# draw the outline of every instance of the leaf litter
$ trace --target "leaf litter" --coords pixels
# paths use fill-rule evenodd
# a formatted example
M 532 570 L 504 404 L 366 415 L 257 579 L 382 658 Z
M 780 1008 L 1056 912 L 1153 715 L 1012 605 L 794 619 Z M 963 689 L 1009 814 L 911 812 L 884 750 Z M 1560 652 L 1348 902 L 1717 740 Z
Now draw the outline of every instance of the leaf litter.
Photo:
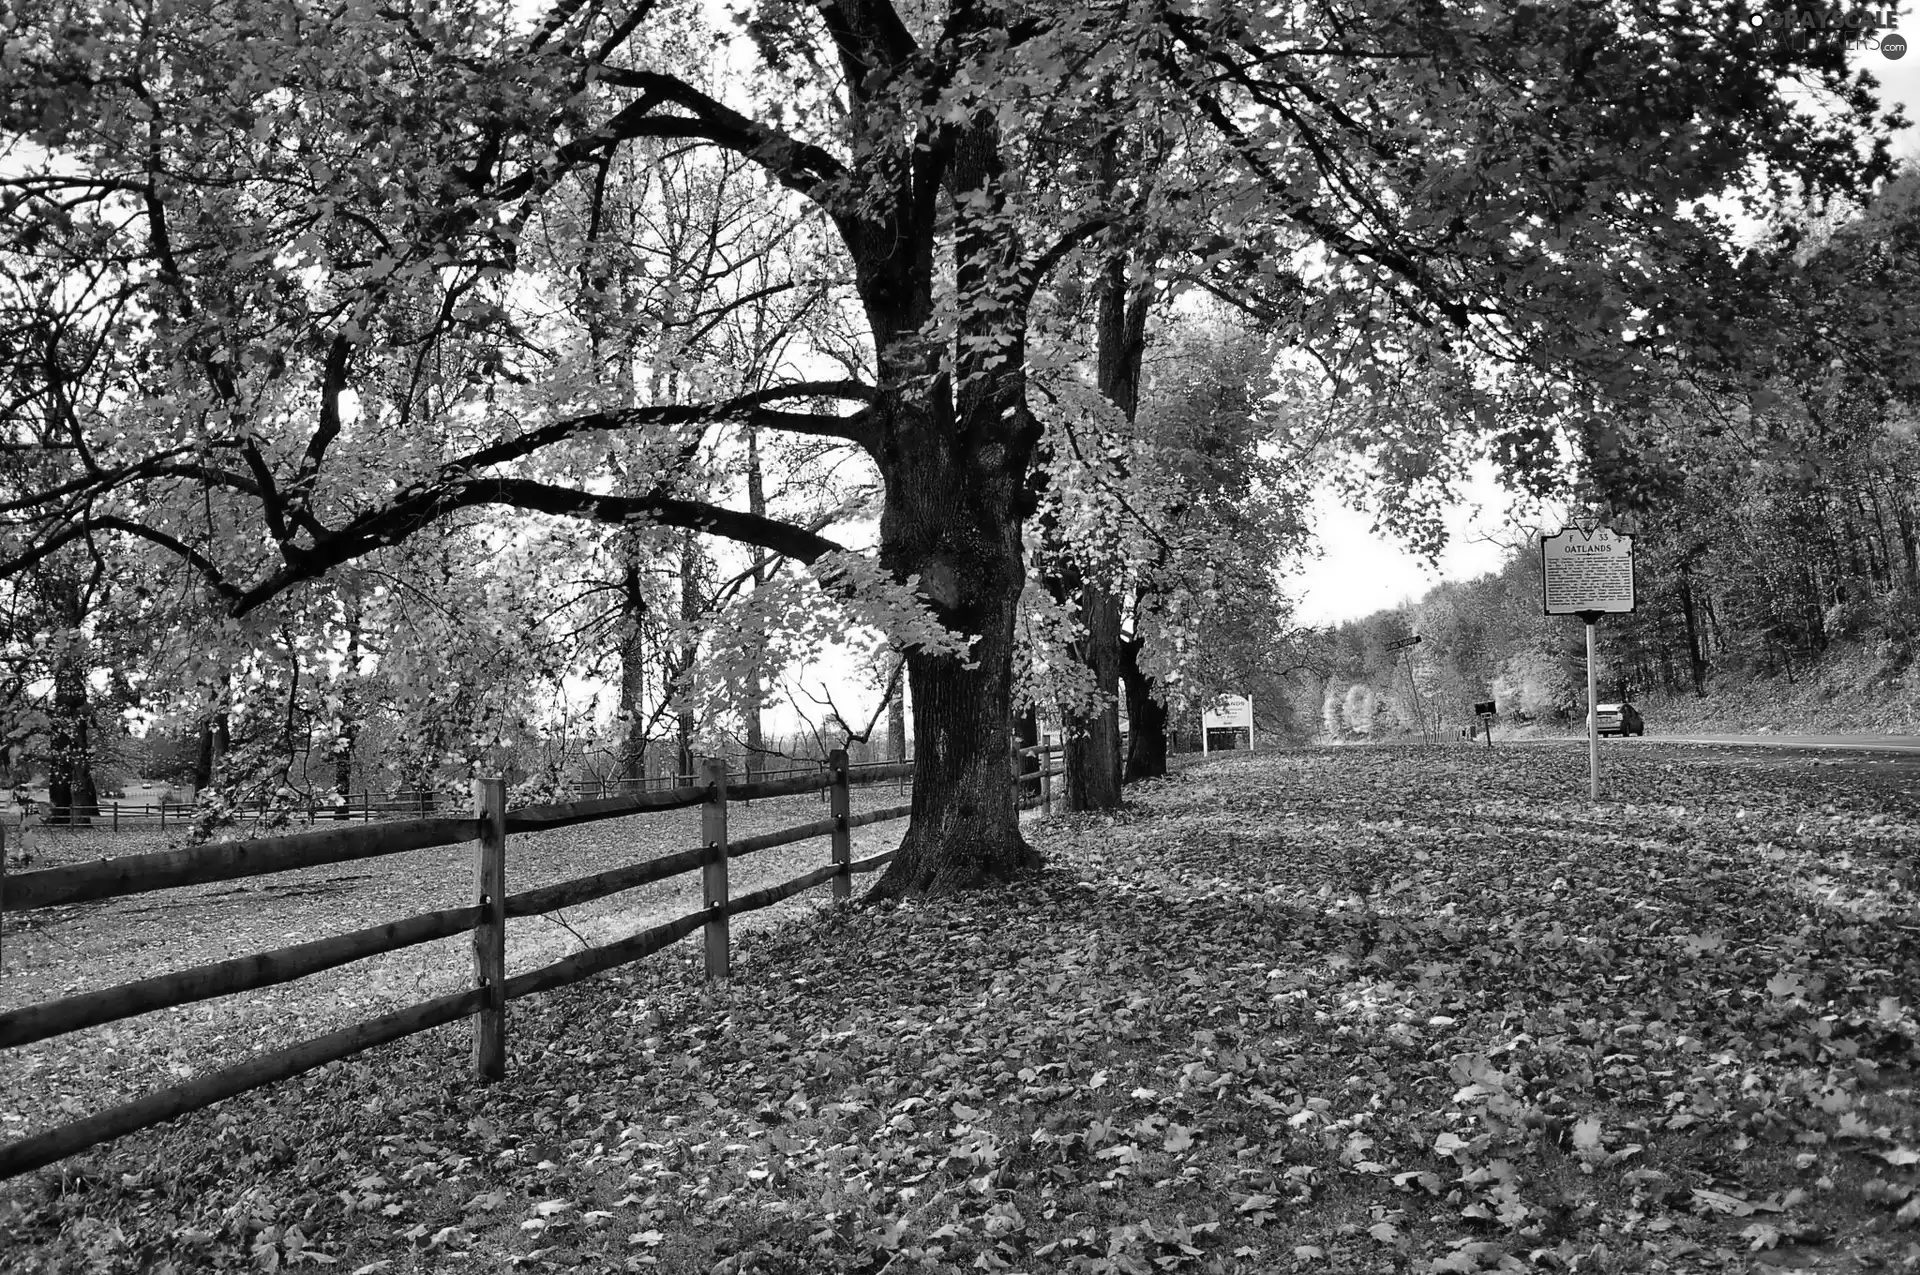
M 22 1270 L 167 1271 L 330 1266 L 345 1271 L 505 1270 L 1146 1272 L 1865 1269 L 1920 1268 L 1920 1127 L 1912 1094 L 1920 996 L 1920 904 L 1912 873 L 1920 806 L 1904 789 L 1860 777 L 1684 763 L 1651 749 L 1611 762 L 1609 787 L 1633 798 L 1589 806 L 1579 754 L 1546 748 L 1503 753 L 1347 748 L 1228 760 L 1138 790 L 1123 813 L 1055 818 L 1032 827 L 1052 866 L 1024 887 L 922 903 L 827 909 L 742 939 L 732 982 L 703 986 L 688 946 L 606 978 L 511 1007 L 509 1080 L 484 1089 L 467 1081 L 465 1029 L 442 1029 L 136 1136 L 0 1190 L 0 1238 Z

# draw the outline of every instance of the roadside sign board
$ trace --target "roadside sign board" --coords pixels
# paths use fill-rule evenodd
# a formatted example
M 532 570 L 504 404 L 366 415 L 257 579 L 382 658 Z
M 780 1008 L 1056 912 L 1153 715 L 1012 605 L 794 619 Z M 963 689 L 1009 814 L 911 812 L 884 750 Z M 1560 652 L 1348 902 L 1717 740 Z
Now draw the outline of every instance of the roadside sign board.
M 1417 635 L 1413 635 L 1394 640 L 1386 643 L 1386 649 L 1391 652 L 1398 651 L 1409 648 L 1420 643 L 1423 639 Z
M 1232 728 L 1252 730 L 1253 722 L 1251 698 L 1246 696 L 1226 695 L 1215 701 L 1213 706 L 1206 708 L 1203 712 L 1203 729 Z
M 1543 608 L 1546 615 L 1576 615 L 1584 613 L 1630 613 L 1636 606 L 1633 566 L 1633 538 L 1600 527 L 1591 532 L 1570 528 L 1541 541 L 1543 572 Z
M 1254 747 L 1253 708 L 1250 696 L 1226 695 L 1218 698 L 1202 709 L 1202 741 L 1203 753 L 1210 752 L 1209 733 L 1214 730 L 1227 729 L 1237 730 L 1244 729 L 1247 733 L 1247 745 L 1250 750 Z
M 1495 716 L 1497 711 L 1496 701 L 1487 701 L 1485 702 L 1477 702 L 1474 706 L 1473 711 L 1476 716 Z

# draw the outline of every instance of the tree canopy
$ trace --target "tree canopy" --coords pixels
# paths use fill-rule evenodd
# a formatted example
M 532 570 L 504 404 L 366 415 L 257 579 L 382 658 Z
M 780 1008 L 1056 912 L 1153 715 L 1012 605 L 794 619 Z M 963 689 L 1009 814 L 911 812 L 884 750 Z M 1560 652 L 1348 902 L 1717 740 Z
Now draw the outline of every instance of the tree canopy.
M 1316 378 L 1306 409 L 1367 452 L 1392 491 L 1418 493 L 1443 480 L 1461 437 L 1481 438 L 1518 477 L 1552 470 L 1564 440 L 1597 455 L 1622 449 L 1621 412 L 1657 419 L 1675 378 L 1742 375 L 1762 319 L 1786 298 L 1729 230 L 1729 208 L 1862 194 L 1887 168 L 1884 122 L 1842 47 L 1755 22 L 1748 4 L 1645 0 L 1462 7 L 1407 0 L 1288 5 L 844 0 L 743 5 L 717 35 L 694 5 L 567 0 L 530 17 L 505 3 L 317 7 L 303 0 L 182 0 L 149 6 L 31 1 L 15 8 L 0 56 L 0 253 L 7 261 L 0 576 L 30 572 L 69 545 L 110 543 L 184 565 L 217 608 L 235 619 L 271 612 L 303 584 L 472 509 L 694 530 L 802 562 L 906 648 L 919 745 L 913 828 L 882 890 L 942 889 L 1009 875 L 1026 864 L 1005 755 L 1015 618 L 1044 429 L 1028 393 L 1059 344 L 1035 339 L 1044 304 L 1129 244 L 1151 246 L 1133 269 L 1156 290 L 1207 289 L 1246 311 Z M 875 571 L 819 524 L 743 509 L 690 479 L 706 437 L 749 428 L 856 448 L 881 480 Z M 752 384 L 700 343 L 745 307 L 774 294 L 816 298 L 820 320 Z M 652 177 L 697 152 L 721 195 L 675 202 Z M 782 217 L 793 254 L 749 250 L 745 218 Z

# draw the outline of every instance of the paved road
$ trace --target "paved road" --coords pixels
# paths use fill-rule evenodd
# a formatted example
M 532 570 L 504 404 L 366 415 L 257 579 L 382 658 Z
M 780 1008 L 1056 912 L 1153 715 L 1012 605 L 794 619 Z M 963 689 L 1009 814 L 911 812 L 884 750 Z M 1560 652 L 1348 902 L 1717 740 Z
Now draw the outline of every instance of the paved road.
M 1920 737 L 1909 735 L 1879 734 L 1667 734 L 1662 733 L 1639 738 L 1649 743 L 1657 742 L 1708 745 L 1729 745 L 1753 747 L 1822 750 L 1840 750 L 1908 754 L 1920 754 Z
M 1798 734 L 1656 733 L 1635 737 L 1602 736 L 1605 746 L 1648 746 L 1670 744 L 1800 750 L 1829 750 L 1920 755 L 1920 736 L 1887 734 Z M 1586 743 L 1587 735 L 1542 737 L 1508 740 L 1495 733 L 1494 743 L 1557 744 Z
M 1829 766 L 1859 773 L 1890 774 L 1907 783 L 1920 768 L 1920 736 L 1885 734 L 1738 734 L 1724 733 L 1676 734 L 1651 733 L 1641 737 L 1603 737 L 1602 749 L 1627 748 L 1659 749 L 1667 746 L 1711 750 L 1696 760 L 1762 765 Z M 1504 741 L 1496 734 L 1494 744 L 1516 743 L 1586 747 L 1586 736 Z

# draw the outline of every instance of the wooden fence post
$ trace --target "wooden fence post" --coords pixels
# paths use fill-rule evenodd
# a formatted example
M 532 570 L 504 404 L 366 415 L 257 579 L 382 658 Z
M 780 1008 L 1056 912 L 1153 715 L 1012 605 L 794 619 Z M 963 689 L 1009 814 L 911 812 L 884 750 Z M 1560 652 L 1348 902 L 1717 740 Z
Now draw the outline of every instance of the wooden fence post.
M 475 1016 L 473 1062 L 476 1078 L 484 1082 L 502 1079 L 505 1074 L 505 911 L 506 796 L 504 778 L 472 780 L 474 811 L 480 825 L 475 854 L 475 896 L 483 914 L 472 935 L 476 986 L 487 991 L 487 1001 Z
M 835 825 L 831 835 L 831 860 L 840 870 L 832 879 L 832 897 L 837 901 L 848 900 L 851 894 L 851 874 L 847 867 L 851 860 L 849 819 L 850 803 L 848 757 L 845 749 L 834 749 L 830 754 L 830 811 Z
M 1052 792 L 1051 771 L 1052 757 L 1050 747 L 1043 745 L 1038 754 L 1041 764 L 1040 773 L 1044 815 L 1051 815 Z
M 728 899 L 728 877 L 726 797 L 726 770 L 724 758 L 709 758 L 704 761 L 702 778 L 709 791 L 703 809 L 703 842 L 707 855 L 703 868 L 704 905 L 709 915 L 705 925 L 705 973 L 709 979 L 729 977 L 729 921 L 724 912 Z

